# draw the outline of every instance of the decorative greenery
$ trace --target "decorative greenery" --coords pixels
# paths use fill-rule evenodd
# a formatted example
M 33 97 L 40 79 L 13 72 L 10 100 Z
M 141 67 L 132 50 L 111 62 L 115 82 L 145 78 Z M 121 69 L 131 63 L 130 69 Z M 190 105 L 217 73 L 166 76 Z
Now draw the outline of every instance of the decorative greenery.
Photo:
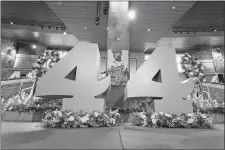
M 46 117 L 41 121 L 44 123 L 44 127 L 49 128 L 69 128 L 88 127 L 92 127 L 96 128 L 101 127 L 106 127 L 115 126 L 121 122 L 120 119 L 120 114 L 116 111 L 109 111 L 105 113 L 100 112 L 98 111 L 94 111 L 91 113 L 83 113 L 83 111 L 81 111 L 78 113 L 76 113 L 70 110 L 60 111 L 61 110 L 58 110 L 54 111 L 46 112 Z
M 163 112 L 157 113 L 136 112 L 138 113 L 133 113 L 133 119 L 132 121 L 133 125 L 140 126 L 156 128 L 213 128 L 212 118 L 214 118 L 208 115 L 204 114 L 192 113 L 188 113 L 186 114 L 184 113 L 179 116 L 175 114 L 167 113 Z
M 57 109 L 60 109 L 60 105 L 62 105 L 62 100 L 55 100 L 55 103 L 53 105 L 49 105 L 48 102 L 49 101 L 44 101 L 43 99 L 36 97 L 32 97 L 34 98 L 30 101 L 26 101 L 26 99 L 21 99 L 21 97 L 17 95 L 9 99 L 7 103 L 5 104 L 4 109 L 6 111 L 16 111 L 20 113 L 23 112 L 35 112 L 44 113 L 46 111 L 53 111 Z M 4 103 L 4 99 L 2 99 L 2 103 Z
M 16 80 L 23 79 L 27 79 L 29 77 L 19 77 L 21 78 L 16 77 L 14 78 L 9 78 L 11 79 L 5 78 L 1 78 L 1 81 L 5 81 Z

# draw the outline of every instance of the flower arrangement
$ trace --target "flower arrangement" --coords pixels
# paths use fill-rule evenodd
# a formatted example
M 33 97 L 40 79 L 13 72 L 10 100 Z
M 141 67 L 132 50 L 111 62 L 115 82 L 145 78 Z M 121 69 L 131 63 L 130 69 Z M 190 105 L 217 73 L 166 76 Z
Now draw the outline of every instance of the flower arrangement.
M 60 55 L 58 51 L 50 50 L 46 50 L 41 56 L 40 55 L 36 61 L 37 62 L 33 64 L 33 68 L 32 72 L 27 75 L 31 78 L 35 78 L 43 76 L 47 71 L 51 68 L 61 59 Z
M 60 109 L 59 105 L 61 105 L 61 101 L 58 100 L 54 105 L 48 105 L 45 101 L 44 103 L 43 99 L 36 97 L 32 97 L 34 98 L 30 101 L 26 101 L 26 99 L 21 99 L 21 97 L 17 95 L 9 99 L 7 103 L 5 104 L 4 109 L 6 111 L 16 111 L 20 113 L 23 112 L 23 113 L 28 112 L 33 112 L 44 113 L 46 111 L 53 111 L 57 109 Z M 2 103 L 4 103 L 4 99 L 2 99 Z
M 193 77 L 196 81 L 196 82 L 200 81 L 202 82 L 204 78 L 204 76 L 205 76 L 203 72 L 204 70 L 204 68 L 201 63 L 197 62 L 197 58 L 195 58 L 187 53 L 185 53 L 181 58 L 181 66 L 183 70 L 183 74 L 186 78 L 190 78 Z
M 168 113 L 162 112 L 158 113 L 154 112 L 153 113 L 141 112 L 135 112 L 137 113 L 133 113 L 133 118 L 132 123 L 137 126 L 149 127 L 156 128 L 213 128 L 212 117 L 206 114 L 190 113 L 184 113 L 179 116 L 175 114 Z
M 42 121 L 44 125 L 44 127 L 49 128 L 69 128 L 88 127 L 92 127 L 96 128 L 103 127 L 109 127 L 118 125 L 121 121 L 120 120 L 120 114 L 116 111 L 110 111 L 103 113 L 104 112 L 94 111 L 91 113 L 83 113 L 83 111 L 76 113 L 70 110 L 60 111 L 62 110 L 56 110 L 54 111 L 50 111 L 46 112 L 46 115 L 44 119 L 42 119 Z
M 14 78 L 9 78 L 11 79 L 5 78 L 1 78 L 1 81 L 6 81 L 13 80 L 26 79 L 29 77 L 19 77 L 21 78 L 16 77 Z

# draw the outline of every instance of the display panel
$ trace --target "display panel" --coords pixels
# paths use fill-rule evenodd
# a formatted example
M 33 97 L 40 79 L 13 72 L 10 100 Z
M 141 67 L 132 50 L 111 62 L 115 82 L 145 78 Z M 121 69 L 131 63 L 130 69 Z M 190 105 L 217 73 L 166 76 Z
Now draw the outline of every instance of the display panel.
M 107 70 L 108 74 L 110 74 L 111 76 L 111 84 L 114 85 L 118 85 L 125 86 L 129 78 L 129 51 L 127 50 L 108 50 Z

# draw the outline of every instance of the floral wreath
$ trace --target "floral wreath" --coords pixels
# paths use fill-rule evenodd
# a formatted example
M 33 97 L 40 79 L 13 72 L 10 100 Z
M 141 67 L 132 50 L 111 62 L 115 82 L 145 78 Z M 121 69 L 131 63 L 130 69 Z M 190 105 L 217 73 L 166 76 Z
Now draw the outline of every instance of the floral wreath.
M 204 68 L 201 63 L 197 62 L 197 58 L 195 58 L 187 53 L 185 53 L 181 58 L 181 66 L 183 70 L 183 75 L 187 78 L 191 78 L 191 77 L 198 81 L 203 82 L 203 80 L 205 76 L 203 72 L 204 70 Z

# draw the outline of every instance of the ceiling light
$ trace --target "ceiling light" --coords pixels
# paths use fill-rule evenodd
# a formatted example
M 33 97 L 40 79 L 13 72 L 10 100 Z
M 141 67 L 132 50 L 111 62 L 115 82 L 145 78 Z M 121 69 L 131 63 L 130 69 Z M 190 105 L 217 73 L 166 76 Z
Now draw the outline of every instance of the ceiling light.
M 135 18 L 135 16 L 136 16 L 134 11 L 132 10 L 130 10 L 128 14 L 129 19 L 131 19 L 131 20 Z
M 216 29 L 213 31 L 216 32 L 218 30 Z
M 172 9 L 175 9 L 177 7 L 173 6 Z
M 65 36 L 67 34 L 65 30 L 63 33 Z
M 121 40 L 119 39 L 121 38 L 117 38 L 117 41 Z
M 32 47 L 34 49 L 36 49 L 36 45 L 33 44 Z
M 148 32 L 152 30 L 150 29 L 148 29 Z
M 15 23 L 11 22 L 9 23 L 12 25 Z
M 87 27 L 84 27 L 84 29 L 87 29 Z

